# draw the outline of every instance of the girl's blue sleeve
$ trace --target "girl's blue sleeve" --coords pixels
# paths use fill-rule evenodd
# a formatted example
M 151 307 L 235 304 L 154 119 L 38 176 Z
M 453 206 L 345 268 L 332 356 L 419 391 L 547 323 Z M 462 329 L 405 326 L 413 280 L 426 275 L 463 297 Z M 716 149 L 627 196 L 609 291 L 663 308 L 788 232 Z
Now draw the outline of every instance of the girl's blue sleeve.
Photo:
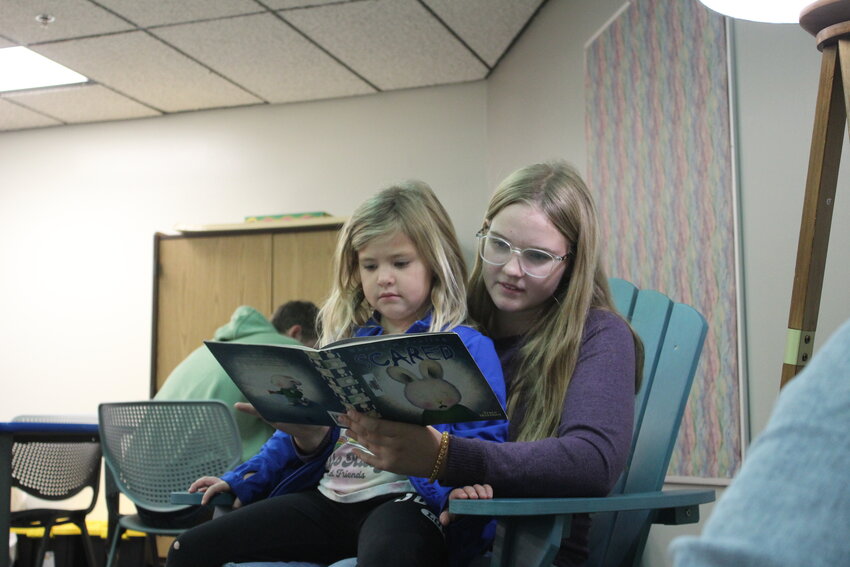
M 468 327 L 458 327 L 454 331 L 459 335 L 493 390 L 500 404 L 504 408 L 506 404 L 506 391 L 501 364 L 492 341 L 480 333 Z M 491 441 L 502 442 L 507 439 L 507 420 L 492 420 L 451 424 L 449 430 L 451 434 L 463 437 L 484 439 Z
M 266 497 L 273 488 L 294 468 L 302 464 L 296 453 L 291 437 L 287 434 L 277 430 L 263 446 L 258 454 L 220 477 L 229 484 L 234 494 L 245 504 Z
M 493 390 L 502 407 L 505 407 L 506 393 L 501 365 L 491 339 L 468 327 L 459 327 L 452 330 L 459 335 Z M 495 442 L 504 442 L 507 438 L 508 420 L 484 420 L 481 421 L 435 425 L 438 431 L 448 431 L 451 435 L 467 438 L 475 438 Z M 412 477 L 410 479 L 418 493 L 424 497 L 433 511 L 437 513 L 445 507 L 448 496 L 453 487 L 449 486 L 442 486 L 439 482 L 429 483 L 424 478 Z

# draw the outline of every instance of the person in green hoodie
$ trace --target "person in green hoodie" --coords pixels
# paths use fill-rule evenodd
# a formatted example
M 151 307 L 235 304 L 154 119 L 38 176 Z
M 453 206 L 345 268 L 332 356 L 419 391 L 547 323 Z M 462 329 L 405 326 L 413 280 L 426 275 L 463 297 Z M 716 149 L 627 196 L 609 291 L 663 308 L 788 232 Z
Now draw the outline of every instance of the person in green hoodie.
M 234 409 L 234 403 L 247 401 L 206 347 L 201 345 L 179 364 L 170 374 L 154 399 L 160 400 L 215 399 L 225 402 L 231 409 L 236 420 L 242 442 L 242 461 L 254 456 L 275 430 L 261 419 Z M 215 332 L 213 340 L 261 344 L 293 344 L 298 342 L 313 347 L 317 341 L 316 318 L 319 309 L 310 301 L 290 301 L 278 307 L 270 321 L 253 307 L 241 306 L 235 310 L 229 322 Z

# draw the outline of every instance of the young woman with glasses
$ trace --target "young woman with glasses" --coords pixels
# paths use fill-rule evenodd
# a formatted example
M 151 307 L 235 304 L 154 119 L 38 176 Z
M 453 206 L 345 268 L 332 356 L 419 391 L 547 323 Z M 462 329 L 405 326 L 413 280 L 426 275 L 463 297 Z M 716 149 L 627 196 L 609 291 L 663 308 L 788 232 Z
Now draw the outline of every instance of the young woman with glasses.
M 452 498 L 601 496 L 608 493 L 625 467 L 632 435 L 635 393 L 640 381 L 643 355 L 640 340 L 614 309 L 601 256 L 600 229 L 591 193 L 576 171 L 563 162 L 526 166 L 507 177 L 492 196 L 478 240 L 479 254 L 470 280 L 468 301 L 470 313 L 494 341 L 502 363 L 508 390 L 509 442 L 502 444 L 450 437 L 447 445 L 433 429 L 373 419 L 353 412 L 347 415 L 353 435 L 375 455 L 360 454 L 364 461 L 384 470 L 427 476 L 433 469 L 442 484 L 465 487 L 454 490 Z M 573 519 L 570 537 L 564 540 L 555 565 L 581 565 L 588 556 L 587 537 L 590 519 L 586 516 Z M 445 510 L 440 520 L 447 524 L 451 519 Z

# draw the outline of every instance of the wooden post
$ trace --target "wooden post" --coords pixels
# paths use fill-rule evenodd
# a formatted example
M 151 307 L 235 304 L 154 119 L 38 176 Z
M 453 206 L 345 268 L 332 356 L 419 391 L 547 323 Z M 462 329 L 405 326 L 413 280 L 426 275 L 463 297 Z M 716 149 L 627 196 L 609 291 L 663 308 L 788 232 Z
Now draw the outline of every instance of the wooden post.
M 781 377 L 782 387 L 801 370 L 812 356 L 818 317 L 842 146 L 850 99 L 850 0 L 821 0 L 804 9 L 800 19 L 801 26 L 817 37 L 818 47 L 823 52 L 814 124 L 792 292 L 785 357 Z

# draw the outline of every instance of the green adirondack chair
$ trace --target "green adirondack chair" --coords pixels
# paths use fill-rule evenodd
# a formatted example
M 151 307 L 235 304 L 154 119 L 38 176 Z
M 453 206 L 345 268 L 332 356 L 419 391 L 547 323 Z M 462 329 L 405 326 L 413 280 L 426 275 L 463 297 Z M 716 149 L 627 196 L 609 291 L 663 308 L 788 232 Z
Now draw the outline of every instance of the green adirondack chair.
M 676 524 L 696 523 L 699 519 L 699 505 L 715 500 L 715 490 L 689 490 L 661 491 L 707 330 L 705 319 L 693 308 L 673 301 L 657 291 L 640 290 L 625 280 L 612 278 L 609 282 L 616 307 L 630 322 L 644 343 L 645 353 L 644 379 L 635 401 L 635 431 L 632 443 L 632 452 L 626 470 L 609 496 L 598 498 L 498 498 L 490 500 L 453 500 L 449 510 L 458 514 L 493 516 L 500 520 L 491 558 L 482 558 L 482 564 L 495 566 L 550 566 L 570 525 L 571 515 L 581 513 L 595 514 L 590 535 L 591 554 L 587 566 L 618 566 L 639 564 L 650 528 L 653 523 Z M 354 558 L 333 565 L 349 567 L 356 565 Z M 248 564 L 243 567 L 270 565 L 266 563 Z M 297 564 L 277 563 L 279 567 Z
M 587 566 L 618 566 L 639 564 L 652 523 L 675 524 L 696 523 L 699 519 L 699 505 L 714 501 L 714 490 L 689 490 L 661 491 L 707 330 L 706 321 L 697 311 L 656 291 L 640 290 L 626 280 L 611 278 L 610 284 L 616 307 L 630 322 L 643 341 L 645 349 L 644 381 L 635 399 L 635 430 L 630 458 L 626 470 L 609 496 L 597 498 L 497 498 L 490 500 L 453 500 L 449 509 L 456 514 L 491 516 L 498 518 L 497 538 L 489 562 L 489 566 L 550 566 L 569 527 L 572 514 L 593 513 L 590 541 L 591 554 Z

